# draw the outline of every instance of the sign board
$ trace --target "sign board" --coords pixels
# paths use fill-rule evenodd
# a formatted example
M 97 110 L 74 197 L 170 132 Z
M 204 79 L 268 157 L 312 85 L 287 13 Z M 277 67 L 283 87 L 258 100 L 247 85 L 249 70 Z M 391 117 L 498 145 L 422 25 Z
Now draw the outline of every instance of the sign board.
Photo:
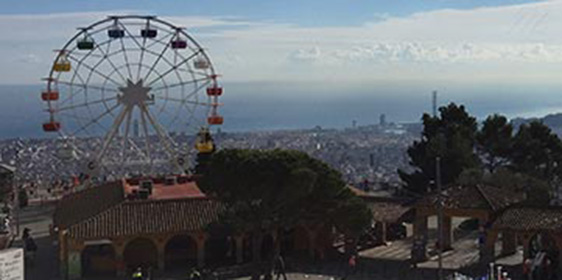
M 12 249 L 0 250 L 0 280 L 24 280 L 24 252 L 22 248 L 16 248 Z

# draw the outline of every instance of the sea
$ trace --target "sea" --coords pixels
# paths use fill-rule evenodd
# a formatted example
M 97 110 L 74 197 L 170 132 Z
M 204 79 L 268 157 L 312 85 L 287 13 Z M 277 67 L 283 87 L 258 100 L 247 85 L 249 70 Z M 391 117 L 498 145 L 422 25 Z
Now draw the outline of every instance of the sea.
M 224 104 L 219 110 L 225 119 L 221 129 L 226 132 L 239 132 L 263 130 L 302 129 L 313 128 L 319 126 L 323 128 L 340 128 L 351 127 L 353 123 L 360 126 L 379 123 L 381 114 L 385 115 L 386 122 L 403 123 L 419 122 L 423 113 L 430 113 L 432 109 L 432 91 L 437 89 L 437 101 L 439 106 L 453 102 L 464 105 L 469 113 L 481 120 L 491 114 L 498 113 L 510 118 L 521 117 L 541 117 L 548 114 L 562 112 L 561 86 L 553 85 L 534 86 L 502 84 L 482 84 L 474 85 L 467 83 L 436 87 L 430 84 L 401 82 L 385 83 L 370 83 L 306 82 L 227 82 L 223 83 L 224 93 L 220 102 Z M 43 85 L 0 85 L 0 138 L 40 138 L 47 137 L 40 126 L 49 118 L 40 96 Z

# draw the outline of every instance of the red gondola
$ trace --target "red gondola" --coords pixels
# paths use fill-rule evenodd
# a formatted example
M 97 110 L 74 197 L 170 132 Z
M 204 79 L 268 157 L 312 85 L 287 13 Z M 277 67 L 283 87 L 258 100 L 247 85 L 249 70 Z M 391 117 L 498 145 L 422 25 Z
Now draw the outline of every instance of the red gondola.
M 44 123 L 43 126 L 43 130 L 47 132 L 55 132 L 59 130 L 61 126 L 59 122 L 51 121 L 52 122 Z
M 207 88 L 207 95 L 210 96 L 221 96 L 223 91 L 222 87 L 214 86 Z
M 213 116 L 209 116 L 207 120 L 209 125 L 222 125 L 224 121 L 224 118 L 222 116 L 216 115 L 211 115 Z
M 59 92 L 57 91 L 44 91 L 41 96 L 43 101 L 54 101 L 59 99 Z

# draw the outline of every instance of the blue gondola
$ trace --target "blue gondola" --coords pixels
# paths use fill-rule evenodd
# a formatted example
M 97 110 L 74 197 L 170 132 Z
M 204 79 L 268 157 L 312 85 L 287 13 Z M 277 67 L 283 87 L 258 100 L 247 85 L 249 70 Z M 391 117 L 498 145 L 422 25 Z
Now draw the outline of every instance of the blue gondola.
M 141 32 L 141 36 L 144 38 L 155 38 L 157 35 L 157 31 L 156 29 L 152 29 L 146 28 L 148 29 L 142 29 Z
M 172 50 L 173 49 L 185 49 L 187 46 L 187 42 L 185 40 L 181 40 L 180 39 L 176 40 L 173 40 L 171 43 Z
M 114 29 L 109 29 L 108 32 L 108 36 L 111 38 L 115 39 L 119 38 L 123 38 L 125 34 L 124 30 L 116 28 Z

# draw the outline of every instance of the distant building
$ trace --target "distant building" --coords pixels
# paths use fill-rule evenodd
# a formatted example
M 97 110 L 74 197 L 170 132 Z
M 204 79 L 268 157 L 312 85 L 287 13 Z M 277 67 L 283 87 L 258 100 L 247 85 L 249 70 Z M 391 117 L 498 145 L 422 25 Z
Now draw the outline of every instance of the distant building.
M 381 127 L 385 127 L 387 124 L 386 120 L 386 116 L 385 114 L 381 114 L 379 118 L 379 124 Z

